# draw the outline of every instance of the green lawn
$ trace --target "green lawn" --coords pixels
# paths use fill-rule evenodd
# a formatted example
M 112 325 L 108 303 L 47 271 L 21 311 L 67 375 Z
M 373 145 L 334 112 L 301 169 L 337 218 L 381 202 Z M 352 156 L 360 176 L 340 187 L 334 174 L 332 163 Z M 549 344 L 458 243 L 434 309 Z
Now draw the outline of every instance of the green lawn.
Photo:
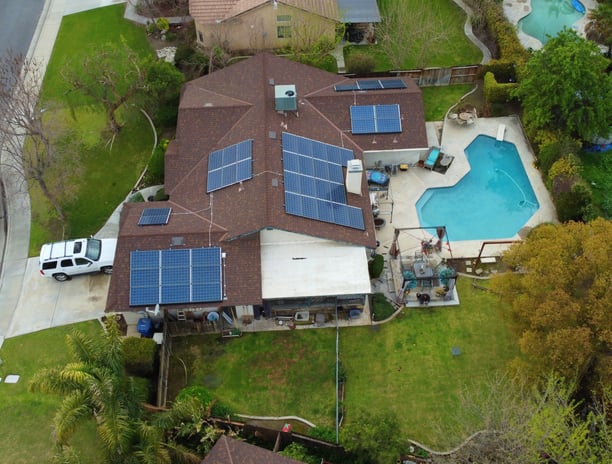
M 46 330 L 5 340 L 0 352 L 0 358 L 4 361 L 0 367 L 0 377 L 4 378 L 10 374 L 19 374 L 21 378 L 17 384 L 0 383 L 0 446 L 1 452 L 0 463 L 25 464 L 48 462 L 53 447 L 52 436 L 52 420 L 60 401 L 59 397 L 28 393 L 28 382 L 39 369 L 61 365 L 69 360 L 66 350 L 65 337 L 74 329 L 93 335 L 100 332 L 101 328 L 98 320 L 69 326 Z M 87 428 L 77 435 L 75 444 L 84 454 L 84 463 L 95 463 L 99 462 L 95 456 L 98 450 L 96 446 L 95 428 Z
M 456 444 L 462 437 L 444 437 L 444 431 L 451 432 L 458 403 L 457 393 L 462 387 L 481 388 L 492 373 L 505 367 L 506 363 L 517 354 L 516 341 L 502 316 L 503 304 L 493 295 L 472 288 L 468 279 L 459 279 L 461 306 L 407 310 L 400 318 L 376 328 L 364 327 L 341 329 L 340 354 L 347 373 L 346 400 L 346 420 L 350 420 L 352 411 L 369 408 L 379 411 L 392 410 L 401 418 L 403 434 L 433 446 Z M 334 406 L 334 372 L 335 330 L 322 329 L 246 334 L 241 338 L 221 342 L 214 336 L 176 339 L 173 345 L 172 371 L 170 375 L 172 395 L 185 385 L 185 372 L 179 358 L 186 364 L 189 385 L 205 385 L 222 401 L 229 404 L 235 412 L 257 415 L 298 415 L 322 426 L 333 426 Z M 455 345 L 461 349 L 462 355 L 453 358 L 451 350 Z
M 464 34 L 465 13 L 451 0 L 430 0 L 430 2 L 422 2 L 422 0 L 402 0 L 403 6 L 412 12 L 423 6 L 428 8 L 434 3 L 440 7 L 439 26 L 444 29 L 446 39 L 443 45 L 435 48 L 429 56 L 425 57 L 426 63 L 423 67 L 446 67 L 479 63 L 482 58 L 482 53 Z M 345 59 L 355 51 L 370 53 L 375 57 L 376 63 L 375 71 L 387 71 L 393 69 L 390 61 L 382 52 L 381 48 L 376 45 L 360 45 L 345 47 Z M 417 66 L 416 53 L 408 58 L 403 64 L 402 69 L 415 69 L 422 66 Z M 385 3 L 391 0 L 379 0 L 379 6 L 383 16 Z M 419 43 L 405 45 L 417 48 Z M 420 40 L 427 40 L 426 36 Z
M 471 84 L 463 84 L 459 85 L 425 87 L 421 88 L 423 98 L 425 113 L 425 121 L 439 121 L 443 120 L 449 108 L 459 101 L 461 97 L 475 87 Z
M 147 56 L 153 53 L 147 41 L 143 28 L 123 19 L 124 5 L 116 5 L 64 17 L 45 76 L 41 93 L 41 106 L 48 109 L 44 116 L 61 122 L 75 131 L 75 135 L 83 144 L 79 161 L 75 161 L 70 170 L 79 174 L 70 180 L 70 193 L 62 197 L 62 205 L 67 216 L 67 224 L 62 224 L 57 219 L 54 210 L 35 185 L 30 188 L 32 203 L 32 223 L 30 245 L 30 256 L 38 254 L 41 244 L 52 240 L 95 234 L 132 188 L 149 159 L 154 138 L 150 126 L 142 114 L 131 106 L 118 114 L 124 125 L 118 137 L 110 145 L 111 137 L 105 134 L 105 115 L 102 106 L 93 104 L 77 93 L 67 93 L 69 88 L 60 74 L 65 66 L 78 66 L 83 57 L 97 45 L 109 42 L 125 41 L 139 56 Z M 54 183 L 63 174 L 61 170 L 49 174 L 48 181 Z
M 593 203 L 608 219 L 612 218 L 612 151 L 604 153 L 593 153 L 581 152 L 580 157 L 583 163 L 583 169 L 582 176 L 591 187 L 593 195 Z

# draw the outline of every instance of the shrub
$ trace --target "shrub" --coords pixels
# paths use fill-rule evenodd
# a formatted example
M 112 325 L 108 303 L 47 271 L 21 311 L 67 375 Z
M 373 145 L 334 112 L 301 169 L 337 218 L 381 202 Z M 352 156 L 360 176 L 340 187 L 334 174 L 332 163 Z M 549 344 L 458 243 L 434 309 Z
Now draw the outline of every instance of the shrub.
M 180 391 L 175 400 L 182 400 L 188 398 L 197 398 L 205 409 L 210 408 L 210 415 L 217 417 L 227 417 L 233 415 L 233 410 L 228 406 L 217 401 L 209 390 L 202 386 L 194 386 L 190 386 L 186 387 Z
M 144 198 L 140 192 L 136 192 L 136 193 L 132 195 L 128 198 L 128 202 L 130 203 L 135 202 L 144 202 L 145 200 Z
M 155 193 L 153 201 L 166 201 L 169 199 L 169 195 L 166 194 L 164 188 L 161 188 Z
M 161 17 L 163 18 L 158 18 L 155 23 L 158 30 L 163 32 L 167 32 L 168 31 L 170 27 L 169 20 L 165 18 Z
M 123 350 L 126 370 L 131 375 L 150 378 L 154 375 L 157 349 L 157 344 L 153 339 L 132 337 L 126 337 L 123 342 Z
M 395 312 L 395 308 L 382 293 L 375 293 L 372 298 L 372 302 L 373 320 L 377 321 L 384 320 L 388 318 Z
M 147 185 L 155 185 L 164 183 L 165 168 L 165 149 L 159 144 L 154 150 L 150 158 L 147 166 L 146 181 Z
M 360 74 L 364 74 L 371 73 L 374 69 L 376 64 L 374 56 L 361 52 L 355 52 L 350 54 L 346 61 L 346 66 L 349 73 Z
M 569 192 L 560 192 L 555 199 L 555 204 L 559 220 L 563 222 L 572 221 L 586 221 L 591 217 L 592 213 L 590 206 L 592 197 L 591 190 L 582 180 L 573 184 Z
M 323 426 L 319 426 L 312 428 L 308 431 L 308 435 L 314 438 L 329 442 L 334 443 L 336 439 L 336 435 L 335 431 L 331 428 Z
M 572 180 L 580 176 L 581 166 L 581 161 L 575 156 L 571 154 L 560 158 L 553 163 L 548 172 L 548 179 L 551 185 L 553 185 L 560 179 Z M 554 188 L 552 193 L 555 193 Z
M 383 271 L 384 267 L 384 255 L 376 254 L 372 260 L 368 264 L 370 278 L 374 279 L 380 277 Z
M 489 103 L 505 103 L 509 101 L 513 98 L 511 95 L 511 91 L 519 85 L 516 83 L 498 83 L 493 73 L 487 72 L 484 77 L 484 92 L 485 100 Z

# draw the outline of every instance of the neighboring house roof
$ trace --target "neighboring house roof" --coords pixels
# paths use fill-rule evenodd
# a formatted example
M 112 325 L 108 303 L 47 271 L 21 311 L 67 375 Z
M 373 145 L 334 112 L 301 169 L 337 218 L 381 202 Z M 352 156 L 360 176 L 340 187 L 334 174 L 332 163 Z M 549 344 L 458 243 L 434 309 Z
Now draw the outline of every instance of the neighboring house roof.
M 224 273 L 227 292 L 223 306 L 260 304 L 262 299 L 262 261 L 264 254 L 260 238 L 261 230 L 278 230 L 359 247 L 376 248 L 376 237 L 365 175 L 362 179 L 362 195 L 347 193 L 347 204 L 363 211 L 365 230 L 315 220 L 286 213 L 281 136 L 285 132 L 352 150 L 356 159 L 363 159 L 363 150 L 425 149 L 427 145 L 422 97 L 419 87 L 410 79 L 405 79 L 406 89 L 336 92 L 334 85 L 354 83 L 355 79 L 350 79 L 266 53 L 261 54 L 185 84 L 182 91 L 175 139 L 169 145 L 165 159 L 165 189 L 170 198 L 168 202 L 125 204 L 121 217 L 119 239 L 107 304 L 107 310 L 129 310 L 130 252 L 136 250 L 162 250 L 170 248 L 173 237 L 183 237 L 186 248 L 219 246 L 226 255 Z M 225 148 L 252 139 L 252 177 L 241 182 L 207 193 L 208 163 L 211 152 Z M 371 135 L 355 135 L 351 133 L 350 105 L 398 104 L 400 111 L 403 132 Z M 298 111 L 279 112 L 275 110 L 275 85 L 295 85 Z M 170 206 L 172 211 L 167 225 L 138 226 L 138 222 L 143 208 Z
M 222 435 L 202 462 L 202 464 L 300 464 L 300 462 L 280 455 L 271 451 L 240 441 Z
M 346 23 L 360 23 L 381 22 L 381 17 L 376 0 L 337 0 L 338 10 L 341 18 L 341 22 Z
M 204 24 L 218 23 L 242 14 L 248 11 L 266 4 L 272 5 L 272 0 L 189 0 L 189 7 L 190 15 L 198 22 Z M 336 0 L 278 0 L 278 5 L 285 5 L 297 8 L 320 15 L 320 16 L 336 20 L 338 19 L 338 8 Z

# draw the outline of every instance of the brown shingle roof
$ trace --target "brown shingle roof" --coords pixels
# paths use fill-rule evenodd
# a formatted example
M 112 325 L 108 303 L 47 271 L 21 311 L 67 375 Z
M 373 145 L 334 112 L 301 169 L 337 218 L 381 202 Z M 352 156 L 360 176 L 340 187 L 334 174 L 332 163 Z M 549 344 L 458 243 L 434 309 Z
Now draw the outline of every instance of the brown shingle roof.
M 407 89 L 364 92 L 334 92 L 333 84 L 346 83 L 346 78 L 262 52 L 254 57 L 185 84 L 180 103 L 176 139 L 170 145 L 166 154 L 165 185 L 173 211 L 167 226 L 137 226 L 143 204 L 127 204 L 122 214 L 119 241 L 106 310 L 129 310 L 129 252 L 136 249 L 166 249 L 172 236 L 184 236 L 188 248 L 213 245 L 219 246 L 227 253 L 225 274 L 227 281 L 227 299 L 222 305 L 261 303 L 261 268 L 258 232 L 266 227 L 374 248 L 376 240 L 365 175 L 362 180 L 362 195 L 347 194 L 348 203 L 363 210 L 366 229 L 361 230 L 285 214 L 281 136 L 283 131 L 351 149 L 357 158 L 363 159 L 363 149 L 427 148 L 421 92 L 412 81 L 406 79 Z M 207 194 L 208 157 L 211 152 L 246 140 L 253 139 L 253 178 Z M 351 135 L 349 105 L 355 104 L 400 104 L 403 130 L 402 134 L 377 134 L 375 147 L 371 135 Z M 282 114 L 274 110 L 274 86 L 271 82 L 277 85 L 295 84 L 299 111 Z
M 300 464 L 298 461 L 285 457 L 271 451 L 240 441 L 222 435 L 201 464 Z
M 271 0 L 190 0 L 189 5 L 190 15 L 198 22 L 204 24 L 209 24 L 224 21 L 266 4 L 271 4 Z M 336 0 L 279 0 L 278 3 L 287 5 L 320 15 L 324 17 L 336 20 L 338 19 L 338 9 Z

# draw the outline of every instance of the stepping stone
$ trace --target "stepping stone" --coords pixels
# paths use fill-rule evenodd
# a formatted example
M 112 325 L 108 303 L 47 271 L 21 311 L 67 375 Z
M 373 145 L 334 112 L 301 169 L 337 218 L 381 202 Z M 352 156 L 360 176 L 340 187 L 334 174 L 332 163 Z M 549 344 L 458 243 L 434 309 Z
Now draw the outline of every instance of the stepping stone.
M 20 375 L 7 375 L 5 379 L 5 383 L 12 384 L 14 384 L 18 382 L 20 378 Z

